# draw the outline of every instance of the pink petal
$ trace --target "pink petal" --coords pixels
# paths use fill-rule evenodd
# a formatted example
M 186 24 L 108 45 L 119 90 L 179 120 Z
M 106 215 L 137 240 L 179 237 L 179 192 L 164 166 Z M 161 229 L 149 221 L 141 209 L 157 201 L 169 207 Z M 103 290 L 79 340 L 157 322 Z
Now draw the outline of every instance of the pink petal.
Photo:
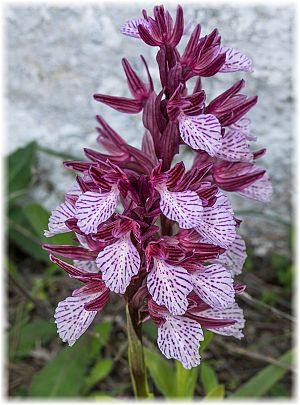
M 127 234 L 116 242 L 104 248 L 99 254 L 96 260 L 97 265 L 102 273 L 102 278 L 108 288 L 116 293 L 124 294 L 133 276 L 138 273 L 140 266 L 140 257 L 137 250 L 131 241 L 129 234 Z
M 77 225 L 85 234 L 96 233 L 99 225 L 107 220 L 114 212 L 117 206 L 118 202 L 118 198 L 119 192 L 116 187 L 112 187 L 110 192 L 103 193 L 91 192 L 89 191 L 82 194 L 78 199 L 76 203 L 76 217 L 78 220 Z
M 155 257 L 153 268 L 147 278 L 147 285 L 149 292 L 157 304 L 166 306 L 171 313 L 175 315 L 185 314 L 188 304 L 187 295 L 191 292 L 193 288 L 190 275 L 185 269 L 179 266 L 170 265 L 163 260 L 157 259 Z
M 95 261 L 90 261 L 74 260 L 73 262 L 76 267 L 89 273 L 99 273 L 99 270 L 97 266 Z
M 251 134 L 250 131 L 250 123 L 251 123 L 250 119 L 246 117 L 242 117 L 237 121 L 229 126 L 230 129 L 239 131 L 243 133 L 248 141 L 256 141 L 257 139 L 257 137 Z
M 214 157 L 219 150 L 221 146 L 221 126 L 218 120 L 214 115 L 208 114 L 201 114 L 197 116 L 188 116 L 182 113 L 181 113 L 179 117 L 179 130 L 183 141 L 194 149 L 198 149 L 206 151 L 210 155 Z
M 61 233 L 70 232 L 70 229 L 65 225 L 65 221 L 68 219 L 73 218 L 75 215 L 75 209 L 73 205 L 69 202 L 67 201 L 58 206 L 52 213 L 49 219 L 48 227 L 49 231 L 45 230 L 43 234 L 47 237 L 50 237 Z
M 230 271 L 218 264 L 214 264 L 202 268 L 196 271 L 191 274 L 192 283 L 194 287 L 194 290 L 199 297 L 205 302 L 209 305 L 214 308 L 224 308 L 229 306 L 234 303 L 235 292 L 233 286 L 233 280 Z
M 253 154 L 250 152 L 248 143 L 245 135 L 241 132 L 237 130 L 228 130 L 224 135 L 222 139 L 222 145 L 219 151 L 217 152 L 216 157 L 229 161 L 253 161 Z
M 230 270 L 233 276 L 241 274 L 244 263 L 247 257 L 246 250 L 246 246 L 244 241 L 238 233 L 234 241 L 224 253 L 220 255 L 218 259 L 213 261 L 223 264 L 223 266 Z
M 205 207 L 204 210 L 201 225 L 195 228 L 198 233 L 203 237 L 204 241 L 217 245 L 224 248 L 228 248 L 232 244 L 235 239 L 236 235 L 236 223 L 233 217 L 233 212 L 228 199 L 223 194 L 219 192 L 217 201 L 215 203 L 212 207 Z
M 200 312 L 201 316 L 216 319 L 231 319 L 236 321 L 236 323 L 232 325 L 224 327 L 212 328 L 206 328 L 215 333 L 227 336 L 233 336 L 240 339 L 244 336 L 241 330 L 244 328 L 245 322 L 243 311 L 235 302 L 231 307 L 223 309 L 210 309 Z
M 272 185 L 271 181 L 269 179 L 267 174 L 264 175 L 264 176 L 253 183 L 249 186 L 238 192 L 238 194 L 242 195 L 242 196 L 266 203 L 271 201 L 272 193 L 273 192 Z
M 225 47 L 221 47 L 221 53 L 226 52 L 226 59 L 224 64 L 219 71 L 220 72 L 233 72 L 240 71 L 251 72 L 253 71 L 252 64 L 252 60 L 248 57 L 236 49 L 223 46 Z
M 67 342 L 69 346 L 72 346 L 76 341 L 87 329 L 93 320 L 98 311 L 86 311 L 84 308 L 84 304 L 90 301 L 95 298 L 99 294 L 93 294 L 95 295 L 90 295 L 74 297 L 69 297 L 59 303 L 57 307 L 54 315 L 58 333 L 63 342 Z
M 161 210 L 166 217 L 172 220 L 177 221 L 180 227 L 185 229 L 189 229 L 195 227 L 200 223 L 202 215 L 203 209 L 201 200 L 198 196 L 196 192 L 188 190 L 181 192 L 170 192 L 166 186 L 160 186 L 156 187 L 160 194 L 161 199 L 160 202 L 160 206 Z
M 136 38 L 140 38 L 140 36 L 138 30 L 138 25 L 140 25 L 140 24 L 147 28 L 149 25 L 146 19 L 142 18 L 138 18 L 140 19 L 133 19 L 128 21 L 122 26 L 120 30 L 122 34 Z
M 204 338 L 201 326 L 195 321 L 185 317 L 177 316 L 167 316 L 164 323 L 158 328 L 158 340 L 157 338 L 158 347 L 168 360 L 172 358 L 179 360 L 186 369 L 190 369 L 199 365 L 200 363 L 200 357 L 199 353 L 200 343 Z

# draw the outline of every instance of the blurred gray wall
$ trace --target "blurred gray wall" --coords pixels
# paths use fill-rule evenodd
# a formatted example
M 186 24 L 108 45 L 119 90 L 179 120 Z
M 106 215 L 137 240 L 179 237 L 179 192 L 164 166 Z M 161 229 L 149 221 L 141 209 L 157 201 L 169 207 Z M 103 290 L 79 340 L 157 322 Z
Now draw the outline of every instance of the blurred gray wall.
M 127 115 L 116 112 L 94 101 L 92 95 L 96 92 L 125 96 L 129 94 L 120 61 L 122 56 L 126 56 L 137 70 L 144 74 L 138 54 L 143 54 L 148 62 L 158 88 L 158 74 L 155 61 L 156 48 L 146 46 L 142 41 L 120 35 L 119 28 L 127 19 L 139 17 L 144 3 L 120 4 L 107 4 L 57 7 L 44 5 L 26 6 L 14 5 L 6 6 L 6 97 L 7 153 L 35 139 L 43 146 L 82 157 L 81 147 L 96 147 L 95 114 L 101 113 L 114 128 L 131 143 L 136 146 L 140 145 L 142 130 L 140 115 Z M 207 34 L 215 27 L 219 28 L 223 44 L 234 46 L 253 58 L 255 71 L 251 74 L 220 74 L 204 80 L 204 86 L 209 100 L 241 78 L 246 78 L 246 94 L 259 96 L 259 102 L 249 115 L 252 121 L 252 132 L 258 136 L 257 148 L 268 147 L 268 154 L 259 163 L 268 168 L 274 187 L 273 201 L 268 205 L 238 197 L 234 202 L 236 209 L 256 211 L 259 215 L 247 215 L 241 231 L 255 242 L 257 253 L 262 255 L 269 250 L 285 249 L 287 228 L 280 221 L 291 221 L 291 195 L 293 184 L 291 177 L 294 142 L 293 136 L 294 96 L 292 71 L 294 64 L 294 9 L 290 6 L 259 5 L 255 6 L 204 5 L 192 3 L 184 5 L 185 19 L 201 23 L 203 33 Z M 62 167 L 59 160 L 41 153 L 39 157 L 39 167 L 43 179 L 34 191 L 34 197 L 49 209 L 54 208 L 72 182 L 72 178 Z M 168 8 L 173 14 L 176 7 L 173 3 Z M 153 6 L 147 6 L 150 13 Z

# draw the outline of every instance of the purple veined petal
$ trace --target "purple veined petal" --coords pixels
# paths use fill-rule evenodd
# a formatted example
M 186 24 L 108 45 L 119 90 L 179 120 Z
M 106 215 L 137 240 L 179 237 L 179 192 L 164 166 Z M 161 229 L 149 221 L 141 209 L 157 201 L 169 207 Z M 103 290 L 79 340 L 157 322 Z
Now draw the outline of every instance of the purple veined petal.
M 247 117 L 243 117 L 233 124 L 232 123 L 229 127 L 230 129 L 239 131 L 243 133 L 248 141 L 256 141 L 257 139 L 257 137 L 256 136 L 251 134 L 250 131 L 250 124 L 251 122 L 249 118 Z
M 75 184 L 68 192 L 67 194 L 74 195 L 78 195 L 78 197 L 81 193 L 82 195 L 82 191 L 78 184 Z M 90 176 L 86 175 L 83 176 L 84 180 L 90 180 Z M 88 178 L 88 179 L 86 178 L 87 176 Z
M 206 151 L 210 156 L 215 156 L 219 150 L 221 146 L 221 126 L 218 120 L 214 115 L 210 114 L 201 114 L 197 116 L 188 116 L 182 113 L 181 113 L 178 118 L 180 135 L 184 142 L 193 148 L 193 149 Z
M 196 227 L 201 221 L 203 211 L 202 202 L 196 192 L 188 190 L 181 192 L 170 192 L 166 186 L 158 186 L 156 187 L 160 195 L 160 206 L 161 210 L 166 217 L 172 220 L 177 221 L 181 228 L 188 229 Z
M 233 279 L 230 271 L 219 264 L 213 264 L 199 269 L 191 274 L 191 281 L 194 287 L 194 290 L 199 297 L 200 298 L 209 305 L 214 308 L 225 308 L 231 306 L 234 302 L 235 292 L 233 286 Z
M 237 339 L 241 339 L 244 335 L 243 336 L 242 329 L 244 328 L 245 322 L 243 311 L 235 302 L 232 306 L 224 309 L 213 309 L 211 308 L 200 313 L 201 317 L 206 317 L 216 319 L 232 319 L 236 321 L 235 324 L 229 326 L 214 328 L 206 328 L 215 333 L 227 336 L 233 336 L 237 338 Z
M 78 296 L 77 297 L 73 296 L 69 297 L 59 303 L 57 307 L 54 315 L 58 333 L 63 342 L 67 342 L 69 346 L 72 346 L 76 341 L 87 329 L 92 322 L 94 318 L 98 311 L 88 311 L 84 309 L 84 304 L 90 301 L 98 296 L 98 294 L 92 294 L 94 295 Z
M 225 160 L 235 162 L 235 161 L 240 162 L 249 162 L 253 160 L 253 155 L 250 150 L 246 137 L 243 133 L 237 130 L 228 130 L 224 135 L 222 139 L 222 145 L 219 151 L 217 152 L 216 157 Z
M 150 27 L 149 26 L 149 24 L 145 18 L 138 18 L 140 19 L 135 19 L 129 20 L 121 27 L 120 32 L 125 35 L 128 36 L 136 38 L 140 38 L 140 35 L 138 31 L 138 25 L 142 25 L 146 28 Z
M 202 329 L 199 323 L 186 317 L 178 316 L 167 316 L 164 323 L 159 326 L 157 343 L 159 348 L 167 359 L 176 359 L 181 362 L 184 368 L 190 369 L 199 365 L 200 363 L 200 357 L 199 353 L 200 343 L 204 338 Z
M 70 202 L 66 201 L 58 206 L 52 213 L 49 219 L 48 228 L 50 230 L 46 230 L 45 229 L 44 234 L 46 237 L 50 237 L 61 233 L 70 232 L 70 229 L 65 225 L 65 221 L 68 219 L 73 218 L 75 215 L 75 208 Z
M 244 263 L 247 257 L 246 250 L 246 246 L 244 241 L 238 233 L 234 241 L 224 253 L 220 255 L 218 259 L 213 261 L 221 264 L 229 270 L 233 276 L 241 274 Z
M 124 294 L 133 276 L 137 274 L 139 270 L 141 261 L 137 250 L 131 241 L 129 232 L 128 234 L 121 238 L 116 242 L 104 248 L 99 254 L 96 260 L 97 265 L 102 273 L 102 278 L 108 288 L 116 293 Z
M 185 313 L 188 305 L 187 295 L 191 292 L 193 288 L 190 275 L 185 269 L 179 266 L 171 265 L 160 259 L 154 258 L 154 263 L 153 268 L 147 277 L 147 288 L 153 299 L 157 304 L 166 306 L 173 315 L 180 315 Z
M 269 179 L 267 174 L 264 175 L 264 176 L 253 183 L 249 186 L 238 192 L 238 194 L 242 195 L 242 196 L 262 202 L 266 203 L 271 201 L 271 198 L 273 190 L 271 181 Z
M 74 260 L 73 263 L 76 267 L 89 273 L 99 273 L 99 270 L 97 266 L 95 261 L 90 261 Z
M 230 208 L 225 204 L 218 204 L 218 199 L 215 204 L 211 207 L 205 207 L 204 210 L 201 225 L 195 228 L 198 233 L 203 237 L 204 241 L 217 245 L 224 248 L 228 248 L 233 242 L 235 240 L 236 234 L 235 226 L 236 224 L 234 219 Z
M 118 203 L 118 199 L 119 193 L 118 188 L 114 186 L 109 192 L 103 193 L 91 192 L 89 191 L 82 194 L 78 199 L 76 203 L 76 214 L 75 216 L 78 220 L 77 224 L 80 229 L 86 234 L 96 233 L 99 225 L 107 220 L 114 213 Z
M 223 46 L 219 51 L 223 53 L 226 52 L 226 59 L 224 64 L 219 71 L 224 73 L 231 72 L 241 71 L 248 72 L 253 72 L 252 64 L 252 60 L 248 57 L 236 49 L 225 46 Z

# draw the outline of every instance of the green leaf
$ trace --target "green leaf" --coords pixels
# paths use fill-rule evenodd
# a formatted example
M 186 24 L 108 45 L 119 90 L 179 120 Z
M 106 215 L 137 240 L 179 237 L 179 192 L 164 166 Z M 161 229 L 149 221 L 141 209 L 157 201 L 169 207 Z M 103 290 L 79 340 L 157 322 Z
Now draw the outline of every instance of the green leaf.
M 204 350 L 208 347 L 212 340 L 214 335 L 213 333 L 209 331 L 205 331 L 204 334 L 204 339 L 201 343 L 200 348 L 200 353 L 203 354 Z
M 23 209 L 24 213 L 27 220 L 35 232 L 35 233 L 39 238 L 41 242 L 49 242 L 55 244 L 74 244 L 73 240 L 74 234 L 70 232 L 68 233 L 56 235 L 49 239 L 44 236 L 44 230 L 48 229 L 48 224 L 50 213 L 44 208 L 41 205 L 34 203 L 26 205 Z
M 92 368 L 90 373 L 85 379 L 84 386 L 82 391 L 84 395 L 91 390 L 92 387 L 109 375 L 113 367 L 113 363 L 112 359 L 108 358 L 104 359 L 102 359 L 96 363 L 94 367 Z
M 225 388 L 223 384 L 221 384 L 216 386 L 205 396 L 204 400 L 213 400 L 220 399 L 220 400 L 224 398 Z
M 109 395 L 110 394 L 105 392 L 99 391 L 93 391 L 89 396 L 89 398 L 92 398 L 96 400 L 110 400 L 114 401 L 117 400 L 113 397 Z
M 277 365 L 269 365 L 263 369 L 239 388 L 239 389 L 230 396 L 230 398 L 258 398 L 262 396 L 288 372 L 288 369 L 281 367 Z M 279 358 L 280 362 L 288 365 L 292 365 L 293 355 L 293 350 L 292 349 Z
M 203 386 L 206 394 L 207 394 L 219 384 L 217 376 L 215 372 L 211 366 L 205 362 L 202 362 L 200 368 L 200 379 Z
M 145 362 L 148 369 L 153 382 L 158 390 L 167 398 L 175 398 L 175 387 L 174 383 L 176 378 L 174 370 L 170 365 L 168 361 L 166 360 L 159 354 L 157 352 L 151 351 L 148 348 L 144 347 Z
M 36 142 L 31 142 L 25 147 L 17 150 L 8 156 L 7 162 L 8 184 L 8 197 L 10 200 L 15 199 L 24 192 L 25 192 L 30 183 L 32 179 L 32 167 L 35 163 L 37 146 Z
M 9 211 L 8 228 L 8 236 L 11 242 L 18 246 L 22 251 L 28 254 L 36 259 L 41 261 L 48 262 L 49 260 L 47 252 L 42 250 L 41 245 L 41 241 L 32 228 L 27 219 L 22 209 L 20 208 L 16 208 Z
M 20 273 L 19 273 L 17 268 L 15 264 L 7 257 L 5 260 L 5 264 L 6 268 L 13 279 L 18 281 L 21 282 L 22 282 L 23 278 Z
M 179 361 L 176 361 L 176 391 L 175 396 L 178 398 L 193 398 L 198 374 L 198 367 L 195 367 L 189 370 L 185 369 Z
M 91 334 L 92 338 L 91 345 L 91 349 L 96 356 L 98 355 L 101 348 L 101 347 L 105 346 L 109 338 L 111 332 L 112 326 L 112 321 L 108 320 L 106 320 L 96 325 L 93 329 Z
M 65 160 L 73 160 L 78 161 L 82 160 L 82 157 L 75 156 L 68 153 L 60 152 L 57 151 L 49 148 L 38 145 L 37 147 L 38 151 L 42 152 L 51 156 L 52 156 Z
M 150 339 L 155 340 L 157 339 L 158 331 L 157 333 L 157 328 L 153 322 L 154 321 L 150 320 L 142 324 L 143 334 L 147 335 Z
M 82 388 L 87 368 L 93 359 L 94 357 L 90 349 L 90 340 L 89 336 L 84 336 L 72 347 L 65 347 L 57 354 L 55 358 L 47 363 L 34 377 L 31 385 L 29 389 L 29 396 L 34 397 L 57 398 L 68 397 L 78 397 Z
M 12 330 L 9 335 L 12 339 L 17 332 L 18 343 L 16 351 L 16 356 L 21 358 L 22 357 L 29 355 L 32 350 L 33 350 L 37 343 L 43 345 L 52 340 L 56 335 L 56 328 L 55 324 L 42 319 L 38 319 L 24 325 L 21 329 Z

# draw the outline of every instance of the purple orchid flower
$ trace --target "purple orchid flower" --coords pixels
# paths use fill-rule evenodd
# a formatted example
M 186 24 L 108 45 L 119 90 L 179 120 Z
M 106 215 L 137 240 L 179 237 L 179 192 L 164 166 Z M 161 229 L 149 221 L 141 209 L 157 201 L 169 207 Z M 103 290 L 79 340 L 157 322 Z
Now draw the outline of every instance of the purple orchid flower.
M 166 357 L 179 360 L 186 369 L 200 364 L 199 346 L 203 338 L 203 328 L 223 335 L 241 338 L 244 322 L 243 312 L 236 303 L 236 296 L 244 291 L 245 286 L 234 282 L 234 277 L 240 274 L 246 258 L 245 243 L 237 231 L 242 221 L 236 218 L 228 197 L 221 191 L 234 192 L 242 196 L 266 202 L 270 199 L 272 187 L 265 170 L 256 166 L 256 160 L 264 155 L 265 150 L 252 151 L 249 144 L 257 138 L 250 132 L 250 120 L 245 115 L 257 103 L 257 97 L 249 97 L 240 93 L 245 84 L 244 80 L 240 80 L 213 100 L 208 102 L 200 79 L 220 73 L 252 71 L 252 60 L 237 50 L 221 44 L 221 37 L 216 29 L 208 35 L 201 37 L 201 28 L 198 24 L 191 34 L 183 54 L 179 53 L 177 46 L 183 35 L 189 31 L 184 25 L 183 10 L 178 5 L 175 22 L 163 6 L 156 6 L 151 18 L 144 9 L 142 18 L 126 22 L 121 29 L 122 34 L 139 39 L 149 45 L 158 47 L 157 60 L 162 87 L 156 93 L 146 60 L 141 56 L 148 75 L 147 83 L 143 82 L 124 58 L 122 63 L 132 98 L 95 94 L 94 99 L 120 112 L 132 114 L 141 112 L 145 131 L 141 141 L 141 150 L 130 145 L 101 117 L 97 115 L 98 129 L 97 143 L 108 152 L 83 149 L 88 160 L 64 162 L 65 167 L 77 173 L 76 184 L 65 196 L 65 200 L 52 213 L 44 236 L 50 237 L 63 232 L 74 232 L 78 245 L 67 246 L 46 244 L 44 248 L 50 253 L 50 260 L 84 285 L 58 305 L 55 315 L 59 336 L 71 346 L 85 332 L 98 312 L 103 309 L 112 293 L 121 295 L 136 313 L 137 327 L 150 318 L 158 327 L 158 346 Z M 191 169 L 187 170 L 182 162 L 171 165 L 182 143 L 188 145 L 195 157 Z M 187 81 L 197 75 L 194 91 L 188 95 Z M 56 257 L 61 256 L 74 260 L 72 265 Z

